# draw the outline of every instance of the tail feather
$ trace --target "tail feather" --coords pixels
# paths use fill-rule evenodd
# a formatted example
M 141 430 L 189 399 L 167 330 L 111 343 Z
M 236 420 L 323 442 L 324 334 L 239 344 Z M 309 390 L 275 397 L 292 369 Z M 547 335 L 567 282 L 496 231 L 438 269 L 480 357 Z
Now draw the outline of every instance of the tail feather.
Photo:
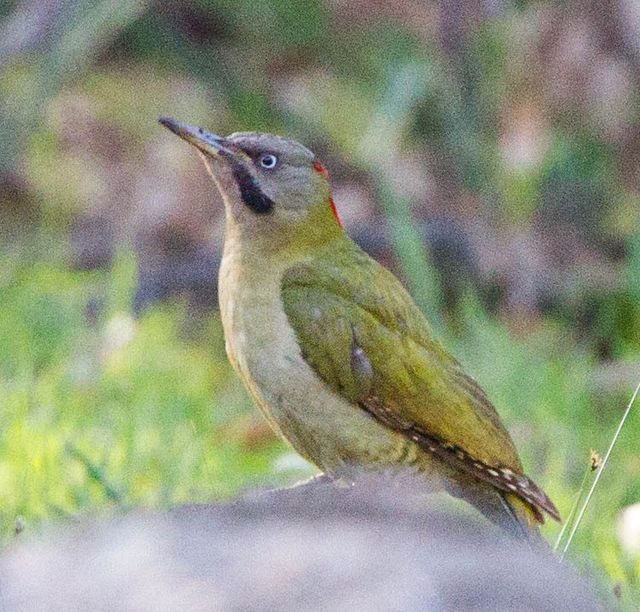
M 464 484 L 460 483 L 447 487 L 450 493 L 472 505 L 490 521 L 499 527 L 515 539 L 528 542 L 533 548 L 548 548 L 547 544 L 540 534 L 539 526 L 543 521 L 543 516 L 539 509 L 523 499 L 516 494 L 504 492 L 480 482 L 473 483 L 465 482 Z

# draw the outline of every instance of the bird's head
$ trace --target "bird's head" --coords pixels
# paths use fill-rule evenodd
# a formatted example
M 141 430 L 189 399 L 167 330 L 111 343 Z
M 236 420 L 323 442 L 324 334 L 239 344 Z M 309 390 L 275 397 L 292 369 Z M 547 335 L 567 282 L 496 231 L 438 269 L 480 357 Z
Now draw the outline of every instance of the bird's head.
M 332 199 L 327 171 L 310 150 L 295 141 L 266 133 L 242 132 L 220 137 L 198 127 L 184 124 L 168 118 L 160 118 L 163 125 L 198 149 L 224 200 L 228 225 L 245 239 L 267 241 L 273 246 L 308 245 L 326 242 L 341 232 L 341 224 Z

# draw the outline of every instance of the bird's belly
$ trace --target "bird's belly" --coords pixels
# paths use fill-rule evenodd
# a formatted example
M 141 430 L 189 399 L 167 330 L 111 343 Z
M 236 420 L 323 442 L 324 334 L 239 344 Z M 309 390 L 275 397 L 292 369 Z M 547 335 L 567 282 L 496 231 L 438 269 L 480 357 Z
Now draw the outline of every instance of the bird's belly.
M 250 358 L 239 346 L 237 351 L 240 373 L 256 402 L 272 425 L 299 453 L 325 471 L 333 471 L 348 463 L 367 463 L 392 462 L 397 453 L 396 449 L 404 443 L 397 434 L 383 427 L 362 410 L 343 399 L 329 388 L 301 358 L 297 344 L 283 335 L 271 341 L 269 349 L 261 352 L 257 359 Z
M 324 471 L 336 471 L 346 464 L 391 464 L 416 462 L 420 453 L 416 447 L 401 434 L 386 428 L 357 406 L 350 403 L 332 391 L 303 359 L 297 340 L 277 296 L 272 300 L 264 295 L 256 295 L 254 287 L 250 301 L 242 298 L 236 285 L 233 297 L 221 305 L 228 356 L 259 407 L 273 428 L 303 456 Z

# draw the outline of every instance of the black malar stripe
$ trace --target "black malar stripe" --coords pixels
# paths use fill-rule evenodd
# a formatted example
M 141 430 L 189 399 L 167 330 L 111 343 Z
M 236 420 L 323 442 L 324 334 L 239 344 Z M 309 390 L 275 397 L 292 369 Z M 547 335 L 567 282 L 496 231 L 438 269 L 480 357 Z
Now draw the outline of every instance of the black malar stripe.
M 239 188 L 240 194 L 243 201 L 251 210 L 258 214 L 265 214 L 271 212 L 275 204 L 261 189 L 250 172 L 243 164 L 236 162 L 233 166 L 233 176 Z

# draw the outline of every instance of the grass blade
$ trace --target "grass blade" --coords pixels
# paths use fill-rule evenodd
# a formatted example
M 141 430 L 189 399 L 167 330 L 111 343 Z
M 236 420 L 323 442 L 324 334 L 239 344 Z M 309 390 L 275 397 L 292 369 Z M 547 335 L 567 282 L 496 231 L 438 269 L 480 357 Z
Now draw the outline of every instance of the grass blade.
M 620 421 L 599 469 L 582 506 L 561 554 L 560 560 L 563 560 L 570 546 L 576 532 L 583 518 L 597 485 L 620 435 L 626 421 L 631 411 L 637 397 L 640 392 L 640 383 L 638 383 L 632 396 Z
M 570 512 L 564 523 L 555 544 L 553 549 L 555 553 L 558 549 L 568 528 L 573 524 L 573 520 L 580 502 L 582 498 L 589 475 L 600 468 L 602 464 L 602 461 L 598 453 L 593 448 L 590 452 L 590 456 L 588 465 L 586 469 Z

